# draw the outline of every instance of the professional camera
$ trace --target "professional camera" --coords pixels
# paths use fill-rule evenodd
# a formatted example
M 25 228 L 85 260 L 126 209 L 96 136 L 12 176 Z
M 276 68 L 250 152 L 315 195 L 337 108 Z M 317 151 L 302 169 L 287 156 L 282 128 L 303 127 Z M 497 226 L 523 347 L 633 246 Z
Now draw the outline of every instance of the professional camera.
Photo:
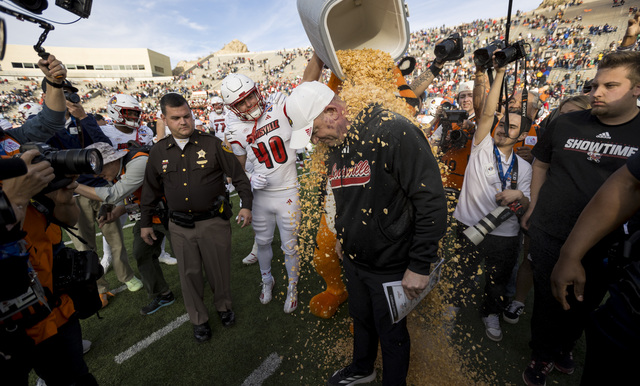
M 464 120 L 468 119 L 468 112 L 464 110 L 444 109 L 443 108 L 442 113 L 441 120 L 443 120 L 454 123 L 462 124 Z
M 480 48 L 474 51 L 474 55 L 473 59 L 476 67 L 481 67 L 485 69 L 493 69 L 493 56 L 494 52 L 505 47 L 504 42 L 500 40 L 496 40 L 486 47 Z
M 527 54 L 524 41 L 520 40 L 510 45 L 505 47 L 501 50 L 495 53 L 496 63 L 499 68 L 504 67 L 508 64 L 522 58 L 525 58 Z
M 38 150 L 41 154 L 32 160 L 33 164 L 44 160 L 49 162 L 54 169 L 55 178 L 42 192 L 47 193 L 61 188 L 69 184 L 71 179 L 66 177 L 67 175 L 90 174 L 94 175 L 98 174 L 102 171 L 103 161 L 101 154 L 97 149 L 80 149 L 58 150 L 44 143 L 36 142 L 30 142 L 21 146 L 20 151 L 22 153 L 32 149 Z
M 463 43 L 462 39 L 458 33 L 454 33 L 440 43 L 436 45 L 434 49 L 434 53 L 438 62 L 442 62 L 460 59 L 464 56 L 464 50 Z
M 519 201 L 516 200 L 507 206 L 500 206 L 495 209 L 484 217 L 476 224 L 466 229 L 463 233 L 465 237 L 475 245 L 477 245 L 481 243 L 487 235 L 499 226 L 505 221 L 515 214 L 516 216 L 520 217 L 524 212 L 524 208 Z
M 66 100 L 72 103 L 79 103 L 81 102 L 81 98 L 80 97 L 77 93 L 73 92 L 69 92 L 65 91 L 64 93 Z

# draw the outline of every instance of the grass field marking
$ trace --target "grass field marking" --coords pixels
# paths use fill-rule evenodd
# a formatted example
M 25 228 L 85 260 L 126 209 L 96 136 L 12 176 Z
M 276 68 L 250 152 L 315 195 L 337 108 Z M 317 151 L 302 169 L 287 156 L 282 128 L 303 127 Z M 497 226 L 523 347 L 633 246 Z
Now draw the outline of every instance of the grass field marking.
M 260 366 L 249 375 L 242 384 L 242 386 L 260 386 L 268 378 L 275 372 L 282 362 L 282 358 L 275 352 L 272 352 L 263 362 Z
M 189 320 L 188 314 L 184 314 L 158 331 L 156 331 L 146 338 L 135 344 L 125 351 L 115 356 L 114 360 L 117 364 L 121 364 L 125 361 L 129 359 L 139 352 L 146 348 L 153 343 L 158 340 L 165 336 Z

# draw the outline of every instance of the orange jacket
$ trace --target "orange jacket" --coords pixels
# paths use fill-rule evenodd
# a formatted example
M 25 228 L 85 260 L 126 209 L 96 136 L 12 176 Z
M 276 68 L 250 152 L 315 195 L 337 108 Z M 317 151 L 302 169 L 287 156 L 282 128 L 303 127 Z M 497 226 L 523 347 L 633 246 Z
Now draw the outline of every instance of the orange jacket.
M 26 214 L 23 229 L 28 234 L 25 238 L 30 255 L 29 259 L 43 287 L 48 289 L 53 293 L 53 279 L 52 275 L 53 263 L 53 245 L 61 242 L 62 238 L 62 232 L 59 226 L 52 224 L 48 224 L 45 215 L 36 210 L 32 205 L 28 205 Z M 75 312 L 74 306 L 72 301 L 68 295 L 62 294 L 59 299 L 59 303 L 48 316 L 33 326 L 27 329 L 27 333 L 37 344 L 58 333 L 58 328 L 65 324 L 68 320 Z

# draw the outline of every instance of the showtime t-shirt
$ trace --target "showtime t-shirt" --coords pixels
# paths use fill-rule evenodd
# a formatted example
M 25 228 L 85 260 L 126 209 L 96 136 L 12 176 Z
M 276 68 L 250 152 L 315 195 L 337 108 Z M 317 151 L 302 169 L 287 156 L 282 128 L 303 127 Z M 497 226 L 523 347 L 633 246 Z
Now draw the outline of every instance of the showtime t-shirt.
M 600 122 L 595 116 L 591 115 L 591 109 L 562 115 L 551 122 L 533 150 L 533 155 L 539 160 L 550 165 L 546 179 L 540 190 L 535 208 L 531 217 L 531 224 L 557 238 L 566 239 L 581 212 L 607 178 L 626 163 L 627 159 L 635 154 L 640 147 L 640 114 L 630 121 L 619 125 L 607 125 Z

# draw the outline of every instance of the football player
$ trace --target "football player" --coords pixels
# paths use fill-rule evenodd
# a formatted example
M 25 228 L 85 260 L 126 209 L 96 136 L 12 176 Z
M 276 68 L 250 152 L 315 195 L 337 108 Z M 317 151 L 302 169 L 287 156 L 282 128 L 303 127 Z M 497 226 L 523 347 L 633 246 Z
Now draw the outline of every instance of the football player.
M 224 108 L 224 103 L 221 97 L 215 96 L 211 99 L 211 103 L 213 110 L 209 115 L 209 121 L 210 133 L 215 135 L 224 142 L 225 140 L 225 130 L 226 126 L 225 121 L 225 117 L 227 113 Z
M 296 150 L 289 147 L 291 128 L 283 109 L 285 99 L 281 93 L 272 94 L 265 102 L 255 83 L 244 74 L 230 74 L 222 81 L 221 90 L 224 103 L 233 114 L 227 114 L 227 138 L 235 154 L 242 165 L 247 161 L 254 167 L 250 179 L 254 197 L 253 208 L 253 227 L 258 248 L 257 254 L 262 278 L 261 303 L 266 304 L 271 301 L 274 281 L 271 271 L 271 261 L 274 255 L 271 246 L 276 225 L 279 229 L 288 277 L 287 295 L 284 307 L 284 313 L 292 313 L 297 308 L 297 284 L 299 276 L 299 255 L 296 249 L 297 243 L 296 227 L 299 220 L 298 187 L 296 163 Z
M 154 132 L 147 126 L 142 124 L 142 110 L 140 104 L 137 99 L 130 95 L 126 94 L 116 94 L 109 99 L 107 106 L 107 114 L 114 124 L 108 124 L 101 127 L 104 132 L 117 150 L 128 149 L 132 140 L 140 146 L 153 145 Z M 162 250 L 159 261 L 168 265 L 176 265 L 178 261 L 165 250 L 166 238 L 162 242 L 161 250 Z M 111 260 L 111 252 L 104 238 L 103 249 L 104 252 L 102 261 L 106 271 Z M 121 218 L 122 222 L 126 221 L 126 215 Z
M 152 145 L 153 131 L 145 125 L 141 125 L 142 110 L 138 101 L 133 96 L 125 94 L 117 94 L 111 97 L 107 105 L 107 113 L 113 124 L 102 127 L 103 130 L 110 139 L 116 149 L 127 149 L 129 146 L 129 141 L 134 141 L 140 145 Z

